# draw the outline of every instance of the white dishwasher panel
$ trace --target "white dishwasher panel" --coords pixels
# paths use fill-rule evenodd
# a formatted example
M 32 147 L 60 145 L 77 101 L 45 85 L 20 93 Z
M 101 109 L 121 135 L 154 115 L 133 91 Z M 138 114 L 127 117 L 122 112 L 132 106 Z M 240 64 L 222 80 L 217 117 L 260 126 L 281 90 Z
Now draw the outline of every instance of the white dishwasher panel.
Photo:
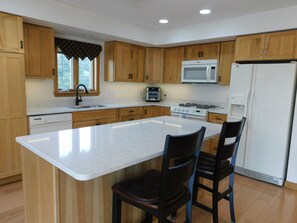
M 72 128 L 72 113 L 63 113 L 61 114 L 54 114 L 46 115 L 32 116 L 28 118 L 29 124 L 29 134 L 45 133 L 46 132 L 56 131 L 70 129 Z

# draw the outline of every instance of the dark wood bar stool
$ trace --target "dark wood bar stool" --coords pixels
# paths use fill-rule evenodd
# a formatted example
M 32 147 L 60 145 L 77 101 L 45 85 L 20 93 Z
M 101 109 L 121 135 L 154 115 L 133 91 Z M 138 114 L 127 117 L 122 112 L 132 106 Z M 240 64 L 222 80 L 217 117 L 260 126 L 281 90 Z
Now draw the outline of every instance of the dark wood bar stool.
M 195 178 L 194 189 L 194 194 L 193 205 L 203 209 L 213 214 L 213 223 L 218 223 L 218 202 L 223 198 L 229 201 L 230 213 L 232 222 L 235 222 L 234 203 L 233 189 L 234 181 L 234 170 L 236 159 L 237 152 L 239 143 L 246 119 L 243 117 L 241 121 L 233 122 L 224 122 L 222 128 L 218 144 L 216 155 L 213 155 L 205 152 L 201 152 L 199 156 L 197 166 Z M 196 200 L 198 193 L 198 189 L 203 189 L 211 193 L 212 193 L 212 208 L 200 203 Z M 224 192 L 219 192 L 219 182 L 223 179 L 229 176 L 229 186 Z M 199 181 L 200 178 L 205 178 L 212 181 L 212 188 L 206 185 Z
M 151 170 L 140 176 L 114 184 L 112 187 L 113 193 L 113 206 L 112 223 L 121 223 L 121 202 L 123 201 L 131 205 L 138 207 L 146 212 L 146 219 L 142 222 L 152 222 L 152 216 L 156 216 L 159 223 L 171 222 L 165 219 L 176 210 L 187 203 L 186 220 L 187 223 L 191 223 L 192 195 L 194 179 L 194 175 L 198 156 L 205 132 L 205 127 L 203 127 L 195 133 L 179 136 L 166 135 L 162 163 L 162 167 L 161 171 Z

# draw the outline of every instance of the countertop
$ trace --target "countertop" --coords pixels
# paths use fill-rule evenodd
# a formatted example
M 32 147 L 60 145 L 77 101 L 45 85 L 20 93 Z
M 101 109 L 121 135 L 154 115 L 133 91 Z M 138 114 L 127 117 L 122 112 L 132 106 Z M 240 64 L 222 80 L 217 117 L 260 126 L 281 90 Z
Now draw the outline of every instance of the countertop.
M 178 105 L 180 103 L 179 101 L 161 102 L 152 102 L 137 101 L 133 102 L 125 102 L 114 104 L 108 104 L 104 103 L 104 104 L 97 103 L 104 106 L 103 107 L 83 108 L 77 109 L 72 107 L 74 107 L 75 106 L 55 107 L 41 107 L 27 108 L 27 116 L 45 115 L 49 114 L 68 113 L 86 111 L 107 109 L 118 108 L 142 106 L 158 106 L 169 107 Z M 225 105 L 219 105 L 219 107 L 214 109 L 210 109 L 209 112 L 213 112 L 223 114 L 227 114 L 227 110 Z M 214 103 L 209 103 L 212 104 Z
M 221 125 L 217 124 L 183 119 L 167 116 L 152 118 L 97 126 L 74 129 L 17 137 L 16 141 L 26 148 L 77 180 L 84 181 L 92 179 L 118 170 L 162 155 L 164 147 L 165 137 L 168 134 L 177 135 L 186 134 L 199 130 L 202 125 L 206 127 L 205 139 L 208 139 L 220 133 Z

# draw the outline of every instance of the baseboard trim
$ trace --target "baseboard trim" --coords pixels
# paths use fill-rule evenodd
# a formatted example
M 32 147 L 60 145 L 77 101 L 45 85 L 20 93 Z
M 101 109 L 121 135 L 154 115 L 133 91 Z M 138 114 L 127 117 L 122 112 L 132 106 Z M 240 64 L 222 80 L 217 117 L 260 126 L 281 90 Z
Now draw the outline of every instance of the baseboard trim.
M 293 183 L 293 182 L 286 181 L 285 183 L 285 187 L 286 187 L 293 190 L 297 190 L 297 183 Z

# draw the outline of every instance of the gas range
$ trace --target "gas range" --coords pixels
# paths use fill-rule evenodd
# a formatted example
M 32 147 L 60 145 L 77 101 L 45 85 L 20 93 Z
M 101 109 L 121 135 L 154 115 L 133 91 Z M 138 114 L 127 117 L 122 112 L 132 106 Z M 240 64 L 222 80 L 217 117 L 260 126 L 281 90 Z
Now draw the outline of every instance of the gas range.
M 171 115 L 173 116 L 177 116 L 183 118 L 188 118 L 204 120 L 206 121 L 207 119 L 207 113 L 209 109 L 217 108 L 220 106 L 210 104 L 206 104 L 190 103 L 182 103 L 177 106 L 172 106 L 171 109 Z

